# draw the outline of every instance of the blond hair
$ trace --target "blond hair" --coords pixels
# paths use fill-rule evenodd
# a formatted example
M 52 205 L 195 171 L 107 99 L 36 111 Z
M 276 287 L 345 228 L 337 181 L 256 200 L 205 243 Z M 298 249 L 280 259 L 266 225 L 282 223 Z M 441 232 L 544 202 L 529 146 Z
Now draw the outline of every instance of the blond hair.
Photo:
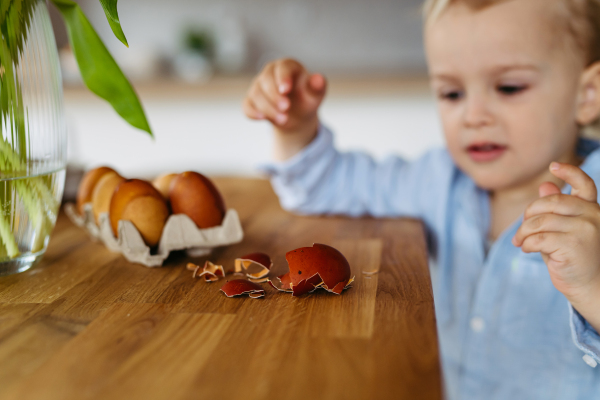
M 555 0 L 558 16 L 562 26 L 569 34 L 579 48 L 586 61 L 586 67 L 600 61 L 600 0 Z M 438 18 L 451 4 L 462 3 L 475 10 L 482 9 L 492 5 L 511 0 L 425 0 L 423 7 L 423 17 L 426 24 Z M 590 125 L 582 127 L 584 135 L 600 139 L 600 118 Z

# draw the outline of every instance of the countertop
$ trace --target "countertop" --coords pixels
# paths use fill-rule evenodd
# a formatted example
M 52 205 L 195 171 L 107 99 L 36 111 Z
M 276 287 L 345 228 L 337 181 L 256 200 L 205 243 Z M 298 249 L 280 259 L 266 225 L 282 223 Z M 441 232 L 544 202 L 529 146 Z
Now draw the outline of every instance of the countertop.
M 338 296 L 321 290 L 295 299 L 264 284 L 266 298 L 227 298 L 219 290 L 225 279 L 210 284 L 196 278 L 184 267 L 190 261 L 201 265 L 207 257 L 192 259 L 181 253 L 173 254 L 162 268 L 149 268 L 129 262 L 88 237 L 61 213 L 44 259 L 33 270 L 0 279 L 0 399 L 402 399 L 440 399 L 442 395 L 437 335 L 423 226 L 417 220 L 295 216 L 282 210 L 267 180 L 218 177 L 215 181 L 228 206 L 238 211 L 246 235 L 242 243 L 215 250 L 207 259 L 231 269 L 235 258 L 251 252 L 264 251 L 274 259 L 273 276 L 287 272 L 285 252 L 317 242 L 334 246 L 346 256 L 356 277 L 354 285 Z M 362 272 L 376 270 L 380 272 L 369 277 Z

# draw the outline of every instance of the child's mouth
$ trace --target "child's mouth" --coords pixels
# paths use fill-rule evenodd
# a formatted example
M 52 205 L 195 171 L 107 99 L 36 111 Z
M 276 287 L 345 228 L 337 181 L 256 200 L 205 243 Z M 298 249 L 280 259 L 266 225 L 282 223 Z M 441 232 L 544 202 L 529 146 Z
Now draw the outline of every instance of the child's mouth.
M 504 153 L 507 148 L 507 146 L 497 144 L 488 142 L 482 143 L 476 143 L 471 145 L 467 147 L 467 151 L 472 160 L 476 162 L 488 162 L 493 161 L 500 157 Z

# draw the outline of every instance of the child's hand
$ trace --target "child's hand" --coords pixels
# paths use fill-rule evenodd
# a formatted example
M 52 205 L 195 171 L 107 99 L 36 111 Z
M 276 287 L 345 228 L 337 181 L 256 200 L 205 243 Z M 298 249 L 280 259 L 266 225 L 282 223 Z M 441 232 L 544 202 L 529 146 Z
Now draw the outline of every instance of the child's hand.
M 540 197 L 525 210 L 524 221 L 513 239 L 513 244 L 521 247 L 524 252 L 540 252 L 548 268 L 553 284 L 589 322 L 593 326 L 600 331 L 600 207 L 597 201 L 597 189 L 594 181 L 579 168 L 568 164 L 552 163 L 550 167 L 551 173 L 572 186 L 571 195 L 561 194 L 560 190 L 555 184 L 547 182 L 539 186 Z
M 326 80 L 321 74 L 309 74 L 301 64 L 294 60 L 284 59 L 270 62 L 254 80 L 243 102 L 244 113 L 251 119 L 268 120 L 273 124 L 276 134 L 276 159 L 287 159 L 299 151 L 315 137 L 319 124 L 317 112 L 326 92 Z

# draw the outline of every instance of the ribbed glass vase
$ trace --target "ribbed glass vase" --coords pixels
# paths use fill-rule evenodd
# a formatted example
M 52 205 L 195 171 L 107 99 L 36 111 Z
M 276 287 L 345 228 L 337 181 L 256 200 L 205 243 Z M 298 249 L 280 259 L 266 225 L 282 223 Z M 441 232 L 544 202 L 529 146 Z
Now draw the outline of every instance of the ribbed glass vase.
M 2 141 L 0 147 L 0 276 L 25 271 L 40 260 L 46 249 L 50 234 L 55 224 L 64 186 L 66 159 L 66 127 L 64 119 L 62 85 L 56 45 L 45 0 L 23 0 L 21 12 L 7 15 L 3 23 L 0 57 L 0 100 Z

